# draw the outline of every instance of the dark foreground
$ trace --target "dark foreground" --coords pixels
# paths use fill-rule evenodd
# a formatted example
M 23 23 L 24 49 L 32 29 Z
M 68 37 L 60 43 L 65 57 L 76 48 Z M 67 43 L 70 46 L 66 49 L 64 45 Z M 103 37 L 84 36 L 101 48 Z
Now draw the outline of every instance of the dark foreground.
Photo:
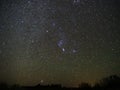
M 120 77 L 116 76 L 117 75 L 114 75 L 104 78 L 97 83 L 93 86 L 89 85 L 91 84 L 85 83 L 81 83 L 78 88 L 70 88 L 62 87 L 62 85 L 57 84 L 59 85 L 41 85 L 39 84 L 35 86 L 21 86 L 17 85 L 9 86 L 5 83 L 1 83 L 0 86 L 0 90 L 120 90 Z
M 33 87 L 29 86 L 23 87 L 4 87 L 0 88 L 0 90 L 120 90 L 120 87 L 89 87 L 75 88 L 69 88 L 61 87 L 54 85 L 56 86 L 47 86 Z

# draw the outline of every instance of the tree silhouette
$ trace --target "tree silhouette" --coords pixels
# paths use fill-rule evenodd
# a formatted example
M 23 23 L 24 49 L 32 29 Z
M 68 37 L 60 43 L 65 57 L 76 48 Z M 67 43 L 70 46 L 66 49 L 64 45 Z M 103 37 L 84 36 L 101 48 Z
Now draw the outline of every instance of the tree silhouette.
M 91 89 L 91 85 L 87 83 L 81 83 L 79 86 L 79 88 L 83 90 L 83 89 L 86 90 L 90 90 Z
M 115 89 L 119 90 L 120 88 L 120 77 L 119 77 L 116 75 L 111 75 L 111 76 L 103 78 L 104 79 L 100 80 L 100 82 L 94 85 L 96 86 L 93 87 L 98 88 L 111 89 Z

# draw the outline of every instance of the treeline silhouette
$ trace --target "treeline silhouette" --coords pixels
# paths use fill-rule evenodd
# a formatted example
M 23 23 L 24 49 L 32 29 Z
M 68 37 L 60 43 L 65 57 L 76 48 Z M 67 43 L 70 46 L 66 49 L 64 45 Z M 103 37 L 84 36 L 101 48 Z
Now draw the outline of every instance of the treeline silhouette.
M 70 87 L 72 88 L 62 87 L 63 86 L 58 84 L 56 85 L 41 85 L 39 84 L 35 86 L 22 86 L 16 85 L 10 86 L 5 83 L 1 83 L 0 86 L 0 90 L 120 90 L 120 77 L 116 75 L 112 75 L 108 77 L 106 77 L 104 78 L 99 81 L 93 86 L 90 85 L 92 84 L 86 83 L 81 83 L 78 88 L 74 88 Z

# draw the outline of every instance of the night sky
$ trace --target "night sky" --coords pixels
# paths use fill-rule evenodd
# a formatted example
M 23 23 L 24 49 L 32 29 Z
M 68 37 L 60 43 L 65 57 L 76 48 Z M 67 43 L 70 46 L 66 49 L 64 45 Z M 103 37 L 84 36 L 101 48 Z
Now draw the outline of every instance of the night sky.
M 9 84 L 30 85 L 45 84 L 61 84 L 64 86 L 76 86 L 82 82 L 87 82 L 93 84 L 97 81 L 104 77 L 115 74 L 120 75 L 120 0 L 0 0 L 0 82 L 5 82 Z

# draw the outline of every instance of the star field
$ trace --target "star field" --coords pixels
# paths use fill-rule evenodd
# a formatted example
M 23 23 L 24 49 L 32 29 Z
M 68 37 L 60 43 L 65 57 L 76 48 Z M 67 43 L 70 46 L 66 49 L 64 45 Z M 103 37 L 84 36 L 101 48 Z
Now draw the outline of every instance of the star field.
M 109 75 L 114 74 L 120 75 L 120 31 L 120 12 L 119 14 L 120 8 L 119 6 L 120 2 L 117 0 L 111 0 L 107 1 L 103 0 L 1 0 L 0 3 L 0 82 L 6 82 L 10 84 L 17 83 L 21 85 L 35 85 L 39 83 L 46 84 L 61 84 L 65 86 L 76 86 L 82 82 L 88 82 L 94 84 L 98 80 L 105 76 Z

